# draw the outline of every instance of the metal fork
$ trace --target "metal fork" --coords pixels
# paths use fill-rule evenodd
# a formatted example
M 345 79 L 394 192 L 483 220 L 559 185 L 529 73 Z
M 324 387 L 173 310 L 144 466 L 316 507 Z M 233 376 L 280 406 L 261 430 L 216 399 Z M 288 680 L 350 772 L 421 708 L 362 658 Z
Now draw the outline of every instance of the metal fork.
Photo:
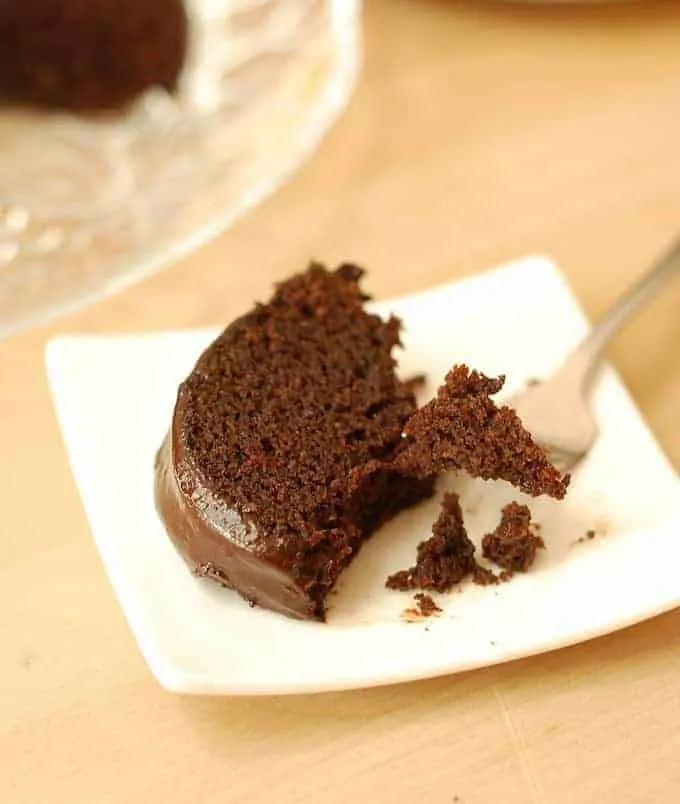
M 680 273 L 680 241 L 678 241 L 655 262 L 652 268 L 629 288 L 582 340 L 551 377 L 530 387 L 508 400 L 507 404 L 516 410 L 526 427 L 533 435 L 536 441 L 547 449 L 554 464 L 562 471 L 571 471 L 586 454 L 597 437 L 598 427 L 589 403 L 591 390 L 600 365 L 604 348 L 621 327 L 665 286 L 668 281 Z

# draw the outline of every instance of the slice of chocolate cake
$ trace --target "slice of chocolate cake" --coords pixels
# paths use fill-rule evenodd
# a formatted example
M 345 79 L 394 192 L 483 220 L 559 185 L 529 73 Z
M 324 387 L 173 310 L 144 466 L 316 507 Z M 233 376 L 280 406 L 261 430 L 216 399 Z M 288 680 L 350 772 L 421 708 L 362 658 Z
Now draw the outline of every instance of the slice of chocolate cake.
M 364 297 L 357 283 L 363 271 L 345 264 L 332 273 L 314 264 L 308 271 L 280 285 L 272 299 L 231 324 L 203 355 L 179 391 L 171 431 L 157 458 L 156 503 L 173 541 L 194 572 L 235 588 L 249 601 L 294 617 L 324 619 L 326 596 L 363 541 L 380 524 L 401 509 L 431 494 L 434 479 L 401 477 L 386 468 L 400 444 L 403 428 L 416 409 L 412 389 L 397 379 L 392 349 L 399 341 L 399 322 L 393 318 L 385 322 L 363 310 Z
M 195 573 L 232 587 L 251 602 L 294 617 L 324 620 L 326 597 L 363 542 L 383 521 L 433 493 L 435 475 L 448 468 L 462 468 L 484 477 L 503 477 L 533 492 L 563 496 L 566 485 L 514 416 L 497 410 L 487 395 L 499 384 L 463 369 L 454 369 L 438 399 L 417 413 L 412 384 L 398 380 L 392 350 L 399 342 L 399 322 L 394 317 L 385 322 L 365 311 L 358 283 L 362 270 L 349 264 L 330 272 L 316 263 L 304 273 L 281 284 L 268 304 L 259 306 L 230 325 L 202 355 L 190 376 L 180 387 L 170 431 L 158 455 L 156 469 L 156 498 L 159 512 L 175 545 Z

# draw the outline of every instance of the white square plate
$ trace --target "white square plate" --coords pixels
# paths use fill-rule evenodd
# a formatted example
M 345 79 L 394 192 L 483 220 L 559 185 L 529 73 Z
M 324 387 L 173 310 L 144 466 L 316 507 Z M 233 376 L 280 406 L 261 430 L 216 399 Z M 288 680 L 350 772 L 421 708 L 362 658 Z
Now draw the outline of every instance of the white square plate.
M 386 575 L 413 563 L 417 543 L 429 535 L 442 496 L 401 515 L 369 540 L 331 598 L 328 624 L 293 621 L 264 610 L 249 608 L 236 594 L 192 577 L 168 540 L 154 509 L 152 489 L 154 454 L 170 421 L 177 387 L 215 331 L 115 337 L 62 337 L 48 344 L 47 365 L 55 405 L 74 474 L 103 564 L 149 667 L 164 688 L 185 693 L 234 694 L 298 693 L 385 684 L 470 669 L 568 645 L 617 629 L 679 605 L 677 568 L 680 551 L 680 483 L 615 373 L 605 368 L 594 399 L 602 437 L 574 477 L 566 502 L 543 499 L 529 501 L 547 545 L 530 572 L 501 586 L 481 588 L 467 582 L 451 594 L 435 596 L 444 613 L 421 622 L 407 622 L 401 615 L 413 603 L 412 596 L 384 589 Z M 530 258 L 471 279 L 376 306 L 381 313 L 395 312 L 405 321 L 405 349 L 399 361 L 403 374 L 426 371 L 430 396 L 452 363 L 465 362 L 489 374 L 507 373 L 507 393 L 552 370 L 586 330 L 586 322 L 566 284 L 548 259 Z M 449 477 L 440 487 L 453 484 L 461 493 L 468 531 L 476 542 L 496 524 L 502 504 L 523 497 L 505 484 Z M 590 528 L 598 534 L 592 541 L 581 538 Z

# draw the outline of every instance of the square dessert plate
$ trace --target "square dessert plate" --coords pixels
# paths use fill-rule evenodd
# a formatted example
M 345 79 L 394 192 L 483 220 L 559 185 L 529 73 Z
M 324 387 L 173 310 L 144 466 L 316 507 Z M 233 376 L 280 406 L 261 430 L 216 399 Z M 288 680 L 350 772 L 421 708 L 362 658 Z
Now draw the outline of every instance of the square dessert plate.
M 386 575 L 413 563 L 417 543 L 429 535 L 445 488 L 459 490 L 469 534 L 476 543 L 497 523 L 502 505 L 524 497 L 507 485 L 451 476 L 441 480 L 436 498 L 396 517 L 365 545 L 331 597 L 327 624 L 296 621 L 247 605 L 237 594 L 192 576 L 171 545 L 153 506 L 153 458 L 171 419 L 177 386 L 216 331 L 188 331 L 115 337 L 61 337 L 48 344 L 46 359 L 51 390 L 72 469 L 102 563 L 150 670 L 164 687 L 177 692 L 238 695 L 303 693 L 378 685 L 446 674 L 518 658 L 586 640 L 656 615 L 680 604 L 677 568 L 680 555 L 680 482 L 615 372 L 605 366 L 593 397 L 602 436 L 575 474 L 565 502 L 541 498 L 528 501 L 546 544 L 531 571 L 499 586 L 480 587 L 466 581 L 448 595 L 435 595 L 441 615 L 419 620 L 406 613 L 414 604 L 412 595 L 385 589 Z M 433 394 L 449 367 L 462 361 L 491 375 L 507 374 L 505 393 L 510 394 L 531 379 L 548 374 L 587 330 L 587 322 L 557 268 L 546 258 L 531 257 L 482 275 L 374 306 L 380 314 L 397 313 L 406 325 L 398 364 L 402 374 L 427 373 L 423 399 Z

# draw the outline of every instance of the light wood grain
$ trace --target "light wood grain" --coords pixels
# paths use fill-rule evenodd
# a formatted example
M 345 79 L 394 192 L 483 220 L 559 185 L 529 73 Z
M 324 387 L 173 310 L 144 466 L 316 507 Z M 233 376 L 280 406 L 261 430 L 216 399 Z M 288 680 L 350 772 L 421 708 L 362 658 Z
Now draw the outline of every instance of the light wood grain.
M 468 274 L 528 252 L 548 252 L 558 260 L 590 315 L 599 314 L 680 227 L 680 6 L 674 2 L 559 9 L 445 0 L 367 0 L 365 77 L 349 111 L 310 164 L 280 193 L 212 245 L 126 293 L 71 318 L 0 344 L 0 490 L 0 697 L 0 802 L 11 804 L 34 802 L 195 802 L 392 802 L 540 802 L 544 804 L 675 802 L 680 788 L 680 613 L 669 614 L 615 635 L 560 652 L 461 676 L 371 691 L 285 699 L 245 700 L 182 699 L 159 690 L 144 666 L 97 560 L 57 432 L 41 364 L 44 344 L 56 331 L 127 331 L 223 322 L 269 291 L 270 282 L 299 268 L 312 256 L 332 262 L 350 257 L 371 267 L 370 287 L 380 298 Z M 620 337 L 610 353 L 675 465 L 680 467 L 680 437 L 676 414 L 680 400 L 680 287 L 674 287 Z

